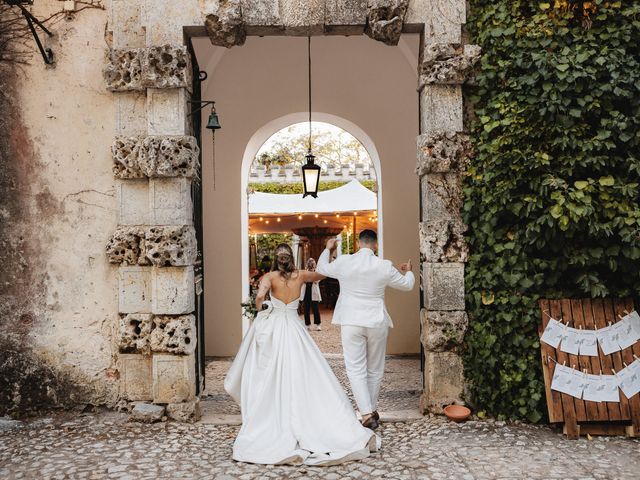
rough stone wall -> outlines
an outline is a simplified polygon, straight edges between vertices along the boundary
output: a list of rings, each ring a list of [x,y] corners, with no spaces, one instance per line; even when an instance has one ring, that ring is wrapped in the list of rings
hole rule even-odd
[[[461,178],[474,154],[472,145],[464,130],[464,118],[462,85],[472,77],[474,67],[480,57],[480,48],[474,45],[461,45],[462,25],[465,20],[465,3],[459,0],[425,0],[434,10],[423,11],[427,16],[420,64],[418,68],[420,97],[421,133],[417,140],[418,159],[416,170],[421,182],[422,210],[420,229],[421,275],[424,308],[421,313],[422,332],[421,339],[425,353],[424,383],[425,387],[421,400],[421,410],[440,413],[447,404],[463,402],[464,382],[463,363],[458,353],[468,324],[464,298],[464,266],[468,256],[468,248],[464,239],[465,226],[461,219]]]
[[[155,2],[114,0],[111,7],[108,28],[113,41],[105,56],[103,89],[113,92],[117,133],[111,147],[113,170],[117,192],[115,206],[118,224],[105,244],[108,261],[118,266],[118,304],[113,321],[117,323],[117,370],[120,377],[119,398],[126,401],[146,401],[167,406],[168,415],[179,420],[193,421],[200,415],[196,396],[195,357],[196,342],[194,265],[198,254],[192,215],[191,182],[197,180],[199,149],[195,138],[191,136],[190,101],[192,70],[189,54],[183,43],[183,26],[206,24],[194,2]],[[207,18],[207,25],[217,24]]]
[[[68,18],[61,17],[51,28],[57,35],[46,43],[55,51],[56,66],[45,67],[31,40],[27,46],[34,51],[27,64],[12,70],[0,62],[0,250],[0,414],[24,415],[37,410],[86,404],[112,404],[116,401],[117,384],[113,368],[110,319],[115,305],[115,281],[109,273],[113,269],[108,263],[100,245],[115,223],[113,204],[115,196],[108,148],[113,129],[111,100],[100,90],[104,38],[94,33],[103,31],[107,12],[96,8]],[[33,11],[40,18],[46,18],[63,9],[60,1],[40,1]]]

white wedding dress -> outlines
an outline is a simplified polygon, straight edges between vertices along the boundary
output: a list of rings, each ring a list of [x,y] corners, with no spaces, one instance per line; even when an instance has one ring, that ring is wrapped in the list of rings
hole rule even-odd
[[[298,300],[285,304],[273,296],[269,308],[258,313],[242,342],[237,355],[225,379],[225,390],[240,404],[243,423],[233,447],[233,460],[262,464],[290,464],[331,465],[365,458],[379,447],[379,439],[373,432],[360,424],[348,398],[322,354],[297,315]]]

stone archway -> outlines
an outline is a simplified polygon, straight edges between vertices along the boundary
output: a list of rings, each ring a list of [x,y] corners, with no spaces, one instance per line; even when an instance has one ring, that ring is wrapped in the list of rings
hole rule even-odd
[[[104,74],[108,90],[115,92],[117,136],[112,147],[117,188],[118,228],[107,245],[109,261],[119,264],[119,308],[116,340],[119,348],[120,396],[127,400],[150,400],[168,405],[167,414],[182,421],[198,417],[195,368],[194,271],[197,249],[193,221],[191,186],[197,174],[199,150],[191,129],[190,102],[192,80],[191,61],[185,41],[190,36],[207,34],[214,44],[229,47],[243,44],[247,35],[364,35],[389,45],[397,45],[401,32],[420,32],[422,37],[419,70],[420,134],[417,140],[421,198],[420,234],[422,293],[422,341],[425,351],[424,391],[421,403],[422,411],[440,411],[443,405],[460,400],[463,388],[462,362],[456,352],[467,324],[464,308],[464,264],[467,255],[460,213],[460,176],[472,154],[468,138],[464,135],[462,87],[479,57],[478,47],[461,45],[465,10],[464,0],[376,0],[371,2],[343,0],[190,0],[182,2],[151,0],[112,0],[109,28],[113,43],[106,56]]]

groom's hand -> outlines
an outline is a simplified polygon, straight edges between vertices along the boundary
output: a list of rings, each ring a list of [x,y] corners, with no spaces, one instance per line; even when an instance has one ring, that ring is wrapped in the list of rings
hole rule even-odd
[[[337,246],[337,239],[333,238],[329,238],[331,239],[328,239],[326,244],[326,248],[331,251],[335,250]]]
[[[398,270],[404,274],[412,270],[412,265],[410,259],[408,262],[400,264]]]

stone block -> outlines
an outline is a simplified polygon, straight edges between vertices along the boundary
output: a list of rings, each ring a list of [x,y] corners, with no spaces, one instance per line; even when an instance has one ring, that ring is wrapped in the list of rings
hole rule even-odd
[[[152,285],[151,267],[135,266],[119,266],[119,313],[151,313],[152,307],[151,285]]]
[[[421,132],[426,133],[437,131],[442,131],[459,132],[463,131],[463,100],[461,86],[457,85],[425,85],[420,92],[421,126]]]
[[[171,403],[166,406],[166,412],[168,417],[176,421],[186,423],[194,423],[200,419],[201,415],[200,401],[196,398],[195,400],[187,402],[175,403]]]
[[[146,48],[112,48],[107,51],[103,73],[107,90],[120,92],[150,88],[164,89],[169,88],[179,88],[190,89],[192,72],[189,53],[186,47],[165,45]]]
[[[117,136],[111,148],[114,164],[113,171],[116,178],[128,179],[148,177],[172,177],[181,176],[191,178],[197,175],[199,159],[199,148],[195,137],[184,135],[159,135],[155,136]]]
[[[175,403],[187,402],[195,400],[196,388],[195,359],[193,355],[153,354],[153,399],[154,403],[164,403],[168,404]]]
[[[163,45],[161,46],[152,46],[145,49],[144,53],[141,57],[142,79],[143,86],[150,88],[165,89],[182,87],[190,90],[192,86],[192,72],[191,57],[186,47],[180,46]]]
[[[116,183],[116,187],[118,207],[117,211],[118,215],[118,223],[125,226],[132,225],[145,225],[150,223],[149,192],[149,180],[145,178],[141,179],[121,180]]]
[[[149,88],[147,92],[147,133],[150,135],[184,135],[190,131],[190,121],[189,114],[190,108],[188,92],[185,88],[163,89],[153,89]]]
[[[151,356],[136,354],[119,354],[117,362],[120,379],[119,386],[121,398],[131,401],[144,401],[153,399],[152,386],[152,361]]]
[[[141,21],[145,28],[146,36],[146,45],[150,46],[155,45],[174,45],[179,46],[184,45],[185,40],[184,35],[184,27],[202,25],[202,16],[200,8],[200,0],[136,0],[143,5]]]
[[[124,265],[149,265],[150,263],[145,255],[145,247],[144,243],[145,231],[140,227],[119,227],[114,233],[110,239],[106,247],[107,257],[110,263],[118,263]]]
[[[430,263],[424,262],[422,271],[423,279],[424,304],[426,309],[432,311],[448,311],[465,310],[464,285],[464,263]]]
[[[475,149],[468,135],[459,132],[431,131],[417,137],[417,145],[418,157],[416,171],[419,177],[431,173],[465,172],[475,154]]]
[[[111,30],[113,41],[112,46],[117,49],[128,48],[140,48],[145,46],[145,31],[141,24],[141,6],[139,2],[133,2],[130,0],[111,0],[110,11],[109,29]]]
[[[247,33],[251,35],[261,35],[273,33],[274,28],[279,29],[283,29],[283,23],[280,14],[279,0],[241,0],[242,15]]]
[[[205,17],[205,28],[212,44],[229,48],[238,45],[244,45],[246,38],[246,30],[243,15],[241,0],[205,0],[202,10]]]
[[[321,35],[324,29],[325,11],[325,0],[308,0],[304,1],[296,0],[280,0],[280,13],[284,29],[285,35]]]
[[[468,325],[468,318],[466,312],[462,311],[430,311],[422,308],[421,313],[421,322],[422,326],[421,335],[421,342],[427,352],[438,352],[449,351],[457,348],[462,344]]]
[[[152,352],[163,352],[188,355],[194,353],[197,343],[197,339],[195,317],[192,315],[174,316],[157,316],[153,318],[153,328],[150,335],[150,344]]]
[[[425,45],[431,43],[461,43],[462,31],[461,25],[466,23],[466,0],[411,0],[405,22],[410,24],[417,23],[424,23],[424,34],[423,36]]]
[[[186,266],[194,264],[197,256],[197,245],[195,233],[195,229],[191,226],[156,226],[145,229],[144,250],[147,258],[155,267],[176,266]]]
[[[422,206],[422,220],[428,222],[433,222],[445,220],[462,223],[460,210],[462,206],[462,194],[461,179],[459,175],[454,173],[449,173],[445,174],[428,174],[423,176],[421,180]]]
[[[151,314],[126,314],[119,317],[119,331],[118,344],[120,352],[125,353],[139,353],[148,354],[150,351],[150,336],[153,326],[153,319]]]
[[[464,389],[464,369],[462,360],[458,355],[452,352],[426,352],[425,357],[424,380],[424,391],[421,397],[420,407],[423,412],[438,413],[442,413],[445,406],[452,404],[463,404],[462,396]]]
[[[194,296],[195,298],[194,272],[193,267],[162,267],[162,268],[152,268],[152,313],[159,315],[178,315],[187,314],[193,312],[195,308]]]
[[[393,46],[397,45],[402,32],[404,21],[409,3],[409,0],[369,0],[368,4],[367,21],[365,29],[365,34],[371,38]]]
[[[151,224],[156,225],[191,225],[193,220],[193,208],[191,196],[191,180],[185,178],[177,177],[175,178],[150,179],[150,188],[149,197],[151,216]]]
[[[111,148],[113,161],[113,173],[116,178],[142,178],[144,176],[139,167],[139,162],[140,136],[116,136]]]
[[[465,45],[445,43],[433,43],[425,46],[419,70],[420,75],[419,82],[419,89],[428,84],[462,84],[468,81],[472,75],[476,64],[480,60],[481,52],[481,48],[477,45]]]
[[[148,177],[174,177],[179,176],[191,178],[196,176],[199,159],[199,149],[196,138],[191,136],[181,135],[179,136],[148,136],[141,139],[138,151],[138,163],[143,174]]]
[[[103,72],[103,76],[107,86],[107,90],[116,91],[139,90],[144,88],[142,82],[141,49],[110,49],[106,52],[105,65]]]
[[[136,402],[130,413],[129,420],[130,421],[145,423],[153,423],[161,421],[165,413],[165,408],[164,406],[152,404],[144,402]]]
[[[466,226],[460,222],[448,220],[437,220],[435,221],[421,222],[419,228],[420,248],[421,260],[432,263],[443,262],[466,262],[468,258],[468,247],[463,236]]]
[[[141,91],[137,91],[119,92],[114,98],[116,109],[116,135],[122,135],[134,136],[146,134],[147,130],[146,99],[146,90]]]
[[[325,32],[329,33],[344,34],[363,34],[366,23],[368,12],[368,0],[352,0],[348,1],[340,0],[326,0],[325,5]]]

